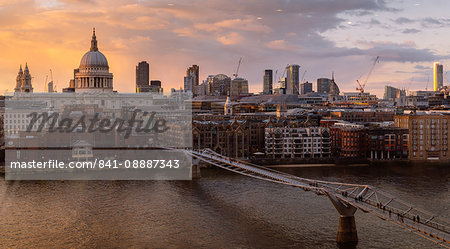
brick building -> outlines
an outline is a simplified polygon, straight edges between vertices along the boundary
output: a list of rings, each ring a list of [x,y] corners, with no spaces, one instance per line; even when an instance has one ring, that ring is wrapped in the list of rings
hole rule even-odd
[[[367,140],[367,158],[374,160],[404,159],[408,159],[409,139],[409,131],[406,129],[387,127],[374,127],[366,130]]]
[[[339,158],[339,157],[348,158],[366,158],[366,150],[367,152],[365,129],[363,125],[354,124],[350,123],[336,123],[330,128],[331,142],[331,151],[332,157]]]
[[[395,127],[406,129],[409,131],[409,158],[413,160],[450,160],[450,151],[449,147],[450,139],[448,135],[450,130],[449,126],[450,120],[450,113],[440,112],[430,112],[420,112],[403,115],[396,115],[394,123]]]

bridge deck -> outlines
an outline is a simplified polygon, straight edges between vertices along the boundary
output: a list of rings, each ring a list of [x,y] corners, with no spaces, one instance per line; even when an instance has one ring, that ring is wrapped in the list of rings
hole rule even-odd
[[[369,185],[363,185],[324,181],[313,180],[299,177],[275,170],[223,156],[209,149],[199,151],[187,151],[190,155],[212,165],[243,175],[263,180],[292,186],[301,188],[306,191],[311,191],[321,195],[328,195],[332,194],[342,202],[355,207],[365,212],[375,215],[384,220],[391,222],[447,248],[450,248],[450,223],[434,215],[413,206]]]

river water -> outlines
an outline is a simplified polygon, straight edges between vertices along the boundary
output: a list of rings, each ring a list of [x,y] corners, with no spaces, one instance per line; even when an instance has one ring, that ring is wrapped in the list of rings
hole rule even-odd
[[[0,248],[204,248],[338,248],[335,241],[339,217],[337,212],[327,198],[295,188],[249,178],[219,169],[202,170],[202,179],[190,181],[7,181],[0,177]],[[450,220],[450,165],[404,165],[392,164],[381,166],[345,166],[302,168],[283,168],[279,170],[309,178],[372,185],[426,210]],[[357,248],[441,248],[432,242],[369,214],[359,211],[355,214],[359,240]]]

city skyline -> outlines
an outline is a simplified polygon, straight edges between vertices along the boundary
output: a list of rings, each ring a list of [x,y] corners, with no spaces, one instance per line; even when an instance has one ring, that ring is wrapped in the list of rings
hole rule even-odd
[[[263,90],[263,75],[265,69],[279,70],[275,82],[282,73],[287,64],[299,64],[301,73],[307,70],[305,80],[315,83],[318,78],[330,77],[333,70],[336,74],[336,82],[343,92],[355,92],[356,80],[367,73],[374,57],[379,55],[381,59],[369,80],[366,90],[381,97],[386,84],[411,90],[433,88],[433,62],[438,61],[443,65],[445,75],[448,56],[444,39],[430,39],[449,35],[445,26],[450,20],[441,17],[449,3],[442,1],[415,1],[411,3],[375,1],[368,0],[352,3],[337,1],[316,5],[314,1],[271,1],[267,3],[237,3],[224,6],[225,2],[217,0],[203,4],[195,1],[188,4],[175,1],[129,1],[125,2],[105,1],[26,1],[12,3],[0,2],[0,10],[2,21],[0,25],[0,43],[4,49],[0,72],[1,77],[0,88],[11,92],[14,88],[18,67],[26,61],[32,74],[35,91],[45,91],[45,79],[51,68],[58,92],[67,87],[80,58],[89,47],[89,40],[92,26],[97,28],[97,35],[102,42],[98,45],[108,58],[115,77],[114,89],[120,92],[135,92],[135,65],[140,61],[149,61],[152,78],[160,79],[166,89],[183,87],[186,67],[196,64],[200,67],[200,82],[208,76],[223,73],[231,77],[241,56],[243,60],[239,75],[249,81],[249,91],[257,93]]]

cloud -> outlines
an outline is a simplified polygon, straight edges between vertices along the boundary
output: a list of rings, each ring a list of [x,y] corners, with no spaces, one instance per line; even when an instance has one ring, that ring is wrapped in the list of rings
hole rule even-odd
[[[426,70],[430,70],[433,68],[429,66],[417,65],[415,65],[414,67],[415,69]]]
[[[424,27],[430,28],[433,27],[433,28],[440,27],[444,27],[450,24],[450,19],[442,18],[437,18],[429,17],[421,20],[421,25]]]
[[[242,42],[243,38],[239,33],[235,32],[231,32],[231,33],[226,34],[222,36],[217,37],[217,41],[224,45],[234,45],[239,43]]]
[[[150,62],[151,79],[161,79],[166,89],[177,88],[182,85],[186,67],[191,64],[199,64],[201,77],[217,73],[232,74],[238,57],[245,57],[241,73],[250,83],[260,86],[261,72],[266,68],[282,68],[288,63],[297,63],[308,69],[308,77],[318,77],[333,70],[339,71],[343,81],[354,82],[354,71],[366,70],[359,62],[378,55],[386,62],[426,62],[447,57],[437,55],[434,51],[418,48],[416,44],[409,42],[381,42],[373,41],[348,47],[338,46],[333,37],[325,34],[348,21],[343,15],[351,15],[353,23],[360,23],[362,29],[371,25],[384,25],[386,20],[369,16],[381,12],[399,12],[386,1],[378,0],[360,0],[356,1],[340,0],[245,0],[193,0],[189,1],[171,0],[169,5],[163,0],[142,1],[128,0],[49,0],[42,7],[29,0],[3,1],[0,6],[0,45],[3,49],[0,64],[0,88],[13,88],[16,71],[20,63],[29,62],[37,89],[42,86],[49,68],[53,68],[59,87],[65,87],[79,63],[80,58],[90,47],[91,27],[96,27],[100,50],[107,56],[114,76],[115,88],[120,91],[133,91],[134,83],[135,64],[142,59]],[[411,24],[414,20],[405,17],[394,20],[397,24]],[[402,27],[403,33],[414,34],[414,27]],[[339,32],[351,34],[356,25]],[[422,20],[430,25],[438,25],[430,20]],[[442,23],[446,20],[436,19]]]
[[[400,17],[394,20],[393,21],[397,24],[406,24],[415,22],[414,20],[404,17]]]
[[[406,28],[408,29],[404,29],[402,32],[402,33],[407,34],[413,34],[421,32],[420,30],[413,28]]]
[[[276,50],[280,50],[291,51],[295,49],[298,49],[298,46],[295,46],[291,44],[285,40],[274,40],[269,42],[268,42],[266,46],[268,48]]]
[[[256,18],[252,18],[242,19],[237,18],[235,19],[229,19],[213,23],[200,23],[195,25],[194,27],[200,30],[209,31],[209,32],[213,31],[230,30],[236,30],[253,32],[260,33],[267,33],[271,32],[271,28],[263,24]]]
[[[372,47],[366,50],[369,54],[381,56],[379,57],[384,61],[407,62],[416,62],[433,61],[439,59],[445,59],[450,58],[447,54],[446,56],[437,55],[429,49],[418,49],[413,41],[406,41],[402,43],[397,43],[385,41],[378,41],[374,42],[366,42]]]

